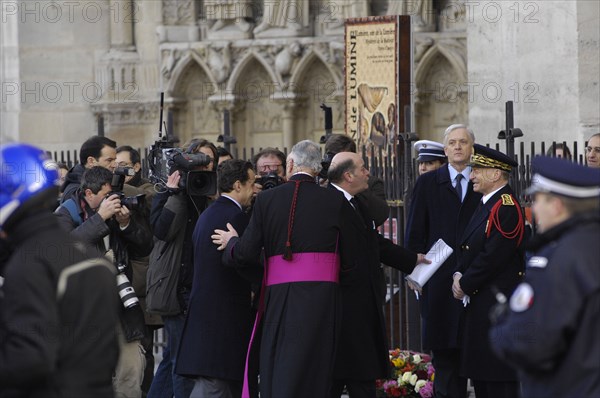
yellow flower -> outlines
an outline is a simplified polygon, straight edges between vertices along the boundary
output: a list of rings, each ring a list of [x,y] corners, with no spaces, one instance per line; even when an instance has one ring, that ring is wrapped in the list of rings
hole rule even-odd
[[[394,367],[399,368],[403,367],[405,364],[404,360],[401,358],[396,358],[392,360]]]

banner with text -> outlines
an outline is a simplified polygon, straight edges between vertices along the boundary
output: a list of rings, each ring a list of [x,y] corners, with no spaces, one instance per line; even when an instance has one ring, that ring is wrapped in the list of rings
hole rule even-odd
[[[399,87],[410,87],[411,55],[410,28],[410,16],[386,16],[365,18],[347,19],[345,27],[345,72],[346,134],[350,135],[359,144],[373,144],[384,148],[389,144],[396,144],[397,132],[403,132],[403,110],[405,105],[410,105],[410,95]]]

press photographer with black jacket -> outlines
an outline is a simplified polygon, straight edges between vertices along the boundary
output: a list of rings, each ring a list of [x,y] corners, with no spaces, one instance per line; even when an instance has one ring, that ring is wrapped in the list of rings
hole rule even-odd
[[[55,211],[60,225],[73,237],[93,245],[102,253],[106,253],[113,261],[118,278],[123,304],[120,311],[120,318],[123,336],[119,361],[114,381],[116,397],[141,397],[141,384],[145,365],[144,350],[141,343],[146,331],[143,313],[136,296],[127,295],[125,276],[129,284],[134,278],[129,258],[149,255],[152,248],[152,236],[148,223],[144,217],[122,205],[120,196],[112,193],[111,183],[114,175],[104,167],[95,166],[85,171],[83,175],[80,188],[72,199],[66,201]]]

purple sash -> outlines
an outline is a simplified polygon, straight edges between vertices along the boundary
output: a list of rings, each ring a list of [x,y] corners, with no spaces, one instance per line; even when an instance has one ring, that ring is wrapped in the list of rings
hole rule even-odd
[[[284,260],[282,255],[273,256],[267,259],[265,267],[265,273],[259,301],[259,306],[247,352],[244,375],[244,380],[242,394],[242,398],[250,398],[248,379],[248,365],[250,353],[256,330],[261,320],[264,309],[264,291],[266,286],[270,286],[278,284],[300,282],[330,282],[339,283],[340,256],[336,253],[305,252],[307,253],[293,253],[293,259],[290,261]]]
[[[284,260],[282,256],[276,256],[270,257],[267,261],[267,275],[266,286],[285,283],[317,281],[328,282],[339,282],[339,277],[340,259],[337,253],[323,253],[316,252],[312,253],[294,253],[292,261]]]

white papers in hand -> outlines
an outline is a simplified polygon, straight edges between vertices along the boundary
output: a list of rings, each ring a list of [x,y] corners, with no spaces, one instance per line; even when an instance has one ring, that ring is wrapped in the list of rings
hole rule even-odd
[[[453,249],[449,246],[441,239],[435,242],[429,251],[426,255],[426,258],[431,261],[431,264],[418,264],[414,269],[412,273],[405,278],[421,288],[422,288],[431,277],[447,259],[452,253]]]

